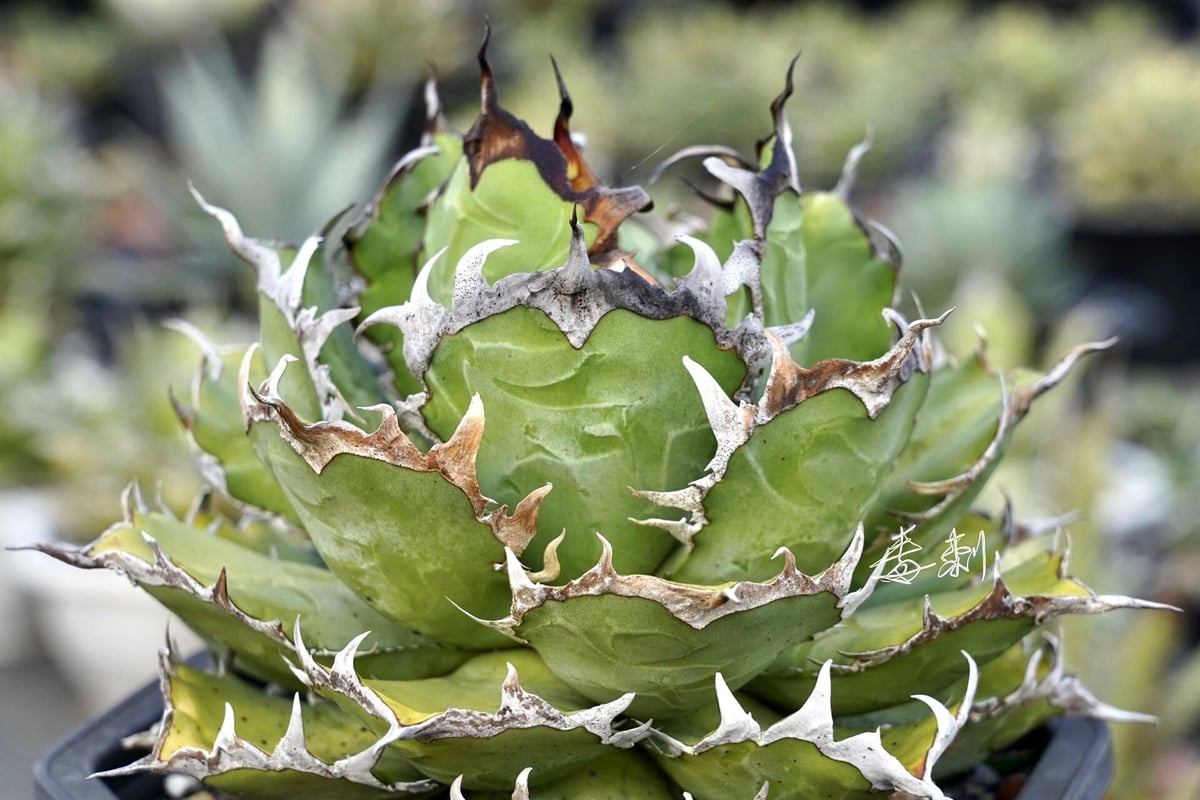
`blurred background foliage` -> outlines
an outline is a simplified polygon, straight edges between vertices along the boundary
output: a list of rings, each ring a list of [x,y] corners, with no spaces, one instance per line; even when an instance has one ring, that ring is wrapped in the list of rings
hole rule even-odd
[[[986,330],[988,358],[998,365],[1047,365],[1072,342],[1120,334],[1123,343],[1042,404],[1027,424],[999,482],[1024,516],[1079,515],[1070,527],[1077,571],[1097,587],[1177,603],[1188,613],[1151,619],[1114,616],[1087,634],[1064,631],[1073,664],[1109,702],[1161,715],[1157,729],[1117,730],[1119,771],[1113,797],[1185,798],[1200,795],[1200,587],[1200,410],[1196,271],[1200,268],[1200,6],[1191,2],[974,2],[947,0],[841,3],[570,1],[326,0],[94,0],[0,4],[0,403],[0,487],[40,487],[58,496],[63,535],[89,539],[116,517],[119,488],[136,477],[179,510],[199,488],[163,387],[184,392],[197,359],[194,346],[157,323],[183,315],[223,340],[237,340],[253,295],[249,271],[233,262],[215,228],[187,196],[187,181],[237,214],[251,234],[298,240],[371,192],[390,162],[415,143],[422,125],[421,83],[433,67],[452,125],[468,127],[477,103],[475,52],[485,15],[494,27],[492,56],[505,105],[547,136],[559,104],[548,56],[555,55],[575,101],[574,125],[597,172],[614,183],[646,182],[661,159],[687,145],[720,142],[752,154],[789,60],[799,51],[791,113],[803,183],[831,187],[850,147],[872,139],[854,196],[861,209],[895,231],[905,248],[905,282],[927,310],[958,306],[945,330],[948,349],[967,358]],[[703,184],[703,174],[680,165],[650,188],[659,207],[683,216],[702,212],[685,179]]]

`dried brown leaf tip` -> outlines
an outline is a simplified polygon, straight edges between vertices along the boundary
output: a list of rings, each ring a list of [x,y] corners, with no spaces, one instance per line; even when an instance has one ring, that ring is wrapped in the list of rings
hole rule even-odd
[[[896,390],[917,371],[928,372],[931,368],[931,345],[924,336],[924,331],[941,324],[951,312],[947,311],[939,317],[905,323],[892,313],[892,319],[902,331],[900,338],[886,354],[872,361],[860,362],[836,358],[821,361],[809,368],[802,367],[794,362],[787,350],[774,336],[767,335],[774,349],[773,363],[760,409],[760,416],[769,419],[813,396],[832,389],[841,388],[852,392],[864,405],[870,418],[874,419],[887,406]]]
[[[245,412],[248,423],[272,422],[278,425],[281,437],[319,475],[336,456],[347,454],[383,462],[399,468],[421,472],[437,472],[466,495],[478,520],[491,526],[499,542],[521,553],[536,533],[537,518],[543,500],[551,488],[550,483],[535,490],[519,502],[513,514],[482,493],[476,469],[476,460],[483,438],[485,417],[482,401],[475,395],[454,433],[448,440],[422,452],[402,430],[395,409],[385,404],[363,408],[381,414],[381,422],[373,432],[367,432],[340,420],[306,424],[278,395],[276,388],[287,362],[282,362],[257,391],[246,383],[249,398]]]
[[[571,139],[568,124],[573,106],[556,63],[554,68],[561,95],[560,110],[555,125],[553,140],[541,138],[524,122],[500,106],[495,77],[486,56],[490,37],[490,27],[486,33],[478,55],[481,79],[481,113],[464,137],[463,145],[469,168],[472,188],[477,185],[485,169],[492,163],[511,158],[526,160],[534,164],[545,183],[559,196],[583,209],[584,221],[597,226],[597,235],[588,253],[594,259],[603,257],[617,248],[617,230],[623,221],[637,211],[647,210],[651,204],[650,196],[640,187],[610,188],[600,184]]]

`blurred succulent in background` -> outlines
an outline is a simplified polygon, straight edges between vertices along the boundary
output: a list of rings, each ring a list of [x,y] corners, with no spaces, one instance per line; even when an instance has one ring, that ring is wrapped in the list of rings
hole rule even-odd
[[[1095,75],[1089,91],[1080,92],[1060,117],[1057,133],[1065,194],[1085,217],[1113,220],[1123,227],[1138,225],[1156,227],[1184,224],[1194,227],[1200,211],[1200,165],[1194,155],[1200,147],[1200,110],[1195,101],[1200,94],[1200,60],[1190,48],[1165,48],[1136,54]]]
[[[967,768],[1059,712],[1142,720],[1102,704],[1065,671],[1045,625],[1059,617],[1155,604],[1092,592],[1069,575],[1064,538],[974,505],[1032,404],[1100,343],[1072,348],[1044,374],[991,370],[985,352],[954,363],[933,338],[946,315],[908,320],[894,308],[900,259],[893,239],[847,203],[864,148],[855,148],[834,191],[803,190],[785,107],[793,82],[770,103],[772,128],[752,160],[726,147],[689,147],[664,165],[697,155],[717,186],[712,222],[661,241],[663,224],[642,224],[648,193],[600,183],[570,133],[571,101],[563,87],[552,139],[543,139],[500,105],[496,81],[481,50],[482,113],[462,138],[445,130],[432,86],[425,142],[405,156],[345,235],[284,246],[246,236],[235,214],[197,198],[258,277],[261,334],[249,349],[201,343],[204,361],[179,412],[214,491],[181,520],[127,494],[127,517],[85,548],[41,547],[63,562],[121,572],[187,620],[231,669],[207,674],[163,654],[164,717],[151,755],[113,773],[184,772],[243,797],[511,794],[515,797],[697,797],[867,797],[882,789],[941,799],[938,778]],[[315,180],[279,200],[290,208],[327,200]]]
[[[62,236],[62,231],[84,229],[88,160],[73,133],[71,111],[0,71],[0,151],[6,155],[0,162],[0,401],[13,412],[20,408],[16,395],[23,387],[48,378],[47,359],[55,338],[54,331],[63,324],[70,269],[82,250],[82,237]],[[45,476],[46,466],[35,453],[34,435],[9,412],[0,421],[0,484],[13,485]]]
[[[604,155],[619,163],[643,163],[652,167],[660,157],[690,141],[750,141],[761,134],[754,123],[774,92],[759,77],[794,54],[796,40],[804,41],[802,61],[807,66],[797,74],[797,91],[821,114],[796,118],[795,143],[813,180],[835,182],[846,152],[870,129],[885,131],[865,169],[874,174],[895,169],[941,121],[939,107],[955,52],[955,31],[963,12],[950,4],[905,4],[889,15],[885,26],[846,5],[812,4],[742,9],[719,3],[641,3],[624,16],[609,49],[593,51],[578,50],[560,54],[560,63],[572,76],[572,93],[579,98],[582,127],[606,146]],[[548,46],[536,26],[516,27],[510,57],[524,60],[510,97],[514,107],[545,105],[544,81],[538,60]],[[736,28],[758,46],[741,50],[727,47],[727,33]],[[612,97],[621,97],[622,115],[600,113]],[[939,41],[945,46],[936,50],[919,43]],[[907,64],[905,71],[887,68],[894,62]],[[694,69],[696,63],[708,64],[704,71]],[[627,119],[639,119],[639,125],[624,124]]]
[[[216,42],[165,70],[161,79],[168,146],[188,178],[231,206],[247,224],[283,237],[301,238],[369,190],[376,176],[381,172],[396,129],[396,100],[368,99],[349,116],[345,77],[334,64],[318,65],[316,51],[297,25],[269,31],[263,42],[254,78],[248,81],[241,76],[228,48]]]

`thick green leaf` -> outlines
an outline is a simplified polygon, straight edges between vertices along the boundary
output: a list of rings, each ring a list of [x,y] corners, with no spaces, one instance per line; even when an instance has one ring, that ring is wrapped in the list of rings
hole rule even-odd
[[[557,268],[566,262],[571,238],[571,220],[575,207],[546,184],[534,163],[518,159],[505,159],[488,165],[474,188],[470,186],[470,172],[465,160],[458,163],[446,187],[431,209],[425,235],[425,251],[431,255],[446,248],[446,254],[435,263],[429,279],[429,294],[435,301],[450,307],[454,280],[454,268],[468,249],[484,241],[497,238],[516,239],[518,244],[489,256],[483,272],[490,284],[509,274]]]
[[[530,790],[528,800],[628,800],[633,797],[642,800],[679,800],[681,796],[648,757],[636,751],[611,749],[602,756],[580,767],[564,778]],[[471,794],[467,800],[511,800],[512,794],[508,791],[493,793],[487,792]]]
[[[966,676],[967,669],[959,654],[966,651],[981,665],[999,657],[1039,623],[1068,613],[1096,613],[1139,604],[1127,598],[1095,596],[1075,580],[1062,576],[1062,556],[1035,539],[1022,548],[1009,549],[1004,579],[916,598],[862,608],[824,635],[792,649],[746,688],[758,697],[787,706],[802,701],[812,689],[818,672],[815,664],[830,658],[834,664],[834,714],[860,714],[904,703],[917,686],[923,693],[937,693]]]
[[[696,537],[696,547],[670,575],[676,581],[704,584],[730,580],[762,580],[771,574],[769,558],[778,546],[791,549],[802,571],[814,573],[824,569],[844,552],[855,529],[878,498],[881,478],[906,443],[925,393],[927,378],[918,373],[896,391],[889,405],[872,420],[860,400],[848,390],[834,389],[812,396],[755,429],[749,440],[733,454],[723,478],[710,490],[703,504],[709,523]]]
[[[181,664],[169,672],[170,726],[163,735],[158,758],[169,763],[173,753],[189,747],[209,748],[216,739],[226,715],[226,704],[232,705],[236,732],[241,740],[269,754],[287,732],[294,704],[287,699],[273,696],[230,675],[211,675]],[[392,792],[297,770],[265,771],[238,769],[208,779],[211,786],[234,795],[266,800],[323,800],[335,792],[339,798],[388,798]],[[312,756],[328,764],[369,749],[377,739],[357,719],[331,704],[301,705],[304,722],[304,744]],[[418,782],[422,775],[395,753],[385,752],[371,773],[385,783]]]
[[[432,255],[425,248],[425,231],[427,220],[427,205],[436,190],[445,183],[462,156],[461,139],[444,133],[433,136],[430,144],[435,150],[400,168],[382,194],[372,215],[360,223],[344,238],[351,260],[367,282],[359,298],[362,316],[366,316],[383,307],[401,304],[408,299],[423,256]],[[408,370],[403,358],[401,331],[392,327],[372,327],[367,335],[383,348],[389,364],[393,369],[398,390],[405,395],[420,391],[420,382]]]
[[[954,477],[968,470],[983,454],[994,437],[1002,409],[1004,388],[1002,378],[988,370],[980,358],[967,358],[957,365],[938,368],[931,375],[929,391],[907,446],[895,460],[892,472],[887,476],[878,509],[867,523],[871,527],[895,531],[898,519],[889,512],[915,514],[926,511],[937,503],[939,497],[914,493],[909,487],[909,481],[932,482]],[[982,487],[986,480],[980,479],[977,487]],[[977,490],[969,494],[972,499],[978,494]]]
[[[407,627],[379,614],[345,587],[334,574],[324,568],[273,558],[159,513],[147,513],[113,527],[85,551],[94,564],[124,572],[192,627],[218,652],[232,652],[241,668],[276,682],[292,685],[296,682],[284,659],[292,656],[288,635],[296,621],[301,621],[313,650],[326,656],[340,650],[359,633],[371,631],[360,666],[366,674],[400,678],[443,674],[464,661],[466,654],[424,638]]]
[[[830,704],[829,665],[823,666],[813,692],[796,711],[779,720],[773,712],[764,714],[752,704],[748,708],[717,678],[718,721],[712,731],[697,740],[697,732],[712,724],[712,709],[664,723],[654,741],[654,753],[660,766],[681,786],[698,798],[766,797],[803,798],[865,798],[881,790],[898,790],[910,796],[941,799],[945,797],[929,779],[929,771],[965,721],[965,714],[955,715],[932,699],[927,708],[935,713],[907,725],[898,742],[886,742],[877,730],[844,736],[834,730]],[[771,790],[765,795],[753,793],[768,783]]]
[[[474,485],[473,460],[483,426],[481,409],[463,419],[463,436],[424,455],[399,430],[394,414],[385,414],[383,425],[370,435],[343,423],[306,426],[286,406],[261,403],[252,413],[251,435],[256,449],[283,488],[325,562],[356,594],[385,614],[437,640],[473,649],[510,645],[510,641],[481,627],[462,610],[484,617],[498,617],[510,604],[506,580],[493,566],[504,560],[504,549],[495,529],[481,518],[486,502]]]
[[[441,341],[425,379],[432,397],[423,410],[430,427],[441,436],[450,434],[475,393],[480,394],[490,418],[476,464],[484,493],[510,505],[549,481],[554,487],[541,508],[535,554],[565,529],[568,536],[558,552],[564,575],[572,578],[595,564],[601,551],[593,534],[600,531],[613,545],[617,569],[628,572],[651,572],[675,544],[669,536],[628,521],[652,513],[654,505],[632,494],[628,487],[666,490],[700,476],[716,445],[703,407],[681,358],[686,355],[703,365],[730,394],[741,382],[746,370],[735,352],[718,350],[711,329],[687,316],[654,321],[621,309],[608,311],[579,350],[572,347],[558,327],[540,311],[517,307],[477,323]]]
[[[742,583],[708,588],[675,584],[645,575],[622,576],[612,569],[611,551],[607,546],[600,562],[580,578],[558,588],[531,584],[513,557],[508,563],[515,604],[503,627],[531,645],[559,678],[595,702],[609,702],[630,691],[637,694],[628,712],[635,717],[661,719],[689,712],[711,701],[713,675],[719,672],[734,690],[749,681],[785,649],[835,624],[862,542],[858,539],[855,547],[824,573],[814,578],[799,573],[789,553],[778,576],[768,583]]]
[[[400,754],[422,773],[447,785],[461,775],[465,789],[499,790],[512,787],[520,771],[532,767],[534,785],[548,783],[571,774],[586,763],[602,756],[612,746],[629,747],[637,738],[613,731],[611,725],[628,701],[595,707],[555,677],[530,649],[479,654],[448,676],[414,681],[358,681],[352,670],[339,659],[331,673],[308,662],[304,666],[313,688],[351,710],[380,735],[399,728],[405,732],[389,745],[389,750]]]
[[[214,676],[184,665],[171,665],[166,674],[166,691],[171,710],[168,723],[142,771],[177,771],[203,776],[211,786],[232,795],[272,800],[323,800],[333,795],[349,800],[395,797],[394,791],[354,783],[335,774],[320,775],[321,767],[372,748],[377,738],[359,721],[332,704],[300,705],[304,738],[289,741],[323,764],[309,772],[284,743],[293,714],[293,701],[269,694],[230,675]],[[386,750],[370,773],[384,784],[418,782],[422,776],[399,756]],[[264,763],[257,769],[239,767],[238,759],[251,763],[260,753]],[[222,725],[232,721],[235,739],[222,740]],[[263,769],[273,758],[278,769]],[[429,796],[430,791],[409,796]]]
[[[851,765],[831,760],[820,753],[815,744],[788,739],[764,747],[752,741],[726,745],[700,755],[658,759],[658,764],[677,783],[691,793],[696,800],[730,800],[734,798],[754,798],[765,781],[771,785],[767,797],[771,800],[871,800],[879,796],[870,789],[870,783]]]
[[[176,406],[180,417],[197,447],[215,459],[220,471],[220,475],[210,477],[224,491],[238,501],[283,517],[298,524],[298,519],[278,484],[256,455],[247,436],[240,401],[244,388],[238,375],[244,353],[220,354],[214,353],[206,355],[194,381],[190,407]],[[252,361],[251,377],[260,382],[265,375],[259,359]]]
[[[802,365],[813,364],[828,358],[863,360],[876,358],[888,348],[893,331],[882,311],[891,305],[896,285],[896,269],[879,257],[845,201],[835,193],[809,192],[800,197],[800,227],[798,233],[803,243],[803,254],[800,258],[805,275],[805,297],[801,315],[809,309],[817,309],[809,332],[790,348],[795,360]],[[791,242],[795,235],[787,219],[781,216],[781,205],[796,203],[792,195],[785,193],[776,201],[775,216],[767,231],[767,254],[764,260],[764,292],[770,262],[777,257],[784,260],[785,268],[794,269],[796,259]],[[793,322],[801,317],[796,316],[780,322]],[[783,244],[778,241],[786,230]]]

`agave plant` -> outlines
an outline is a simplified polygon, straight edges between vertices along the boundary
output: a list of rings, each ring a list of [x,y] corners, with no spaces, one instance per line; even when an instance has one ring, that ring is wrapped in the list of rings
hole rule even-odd
[[[108,774],[185,773],[238,797],[795,798],[866,796],[880,790],[941,799],[937,777],[968,767],[1059,712],[1139,719],[1101,704],[1064,670],[1044,625],[1061,616],[1153,604],[1094,593],[1068,575],[1066,537],[974,506],[1030,405],[1098,344],[1075,348],[1045,374],[993,372],[984,354],[953,364],[933,339],[944,316],[907,320],[896,308],[899,251],[884,229],[858,216],[847,202],[861,147],[833,192],[801,190],[785,109],[792,78],[770,108],[773,127],[752,162],[727,147],[691,147],[666,163],[693,156],[726,188],[704,230],[643,216],[651,201],[644,189],[605,187],[588,167],[569,131],[571,102],[560,77],[561,108],[549,140],[501,107],[484,43],[480,52],[482,113],[461,138],[446,131],[432,86],[426,142],[404,157],[344,236],[315,236],[291,249],[246,236],[233,215],[196,197],[258,277],[261,340],[246,349],[206,343],[190,401],[176,404],[214,490],[183,520],[151,508],[131,489],[124,519],[84,549],[43,548],[64,562],[119,571],[179,614],[207,640],[223,668],[209,674],[161,654],[165,712],[150,755]]]

